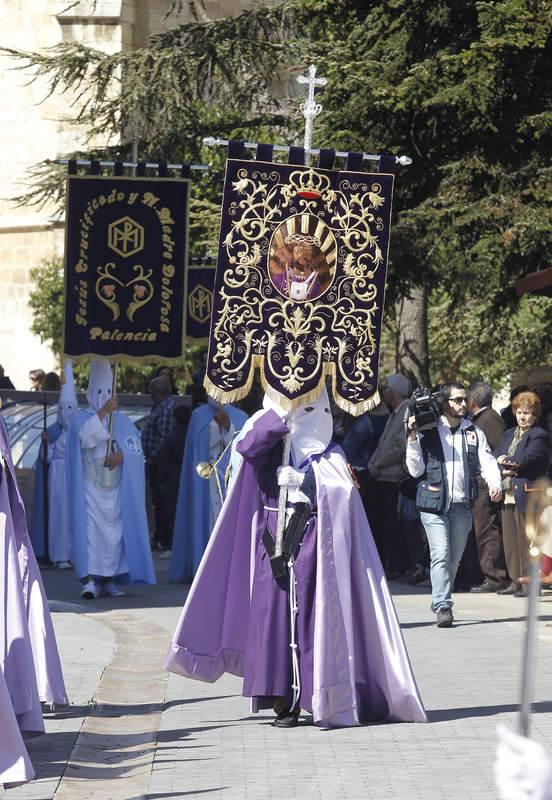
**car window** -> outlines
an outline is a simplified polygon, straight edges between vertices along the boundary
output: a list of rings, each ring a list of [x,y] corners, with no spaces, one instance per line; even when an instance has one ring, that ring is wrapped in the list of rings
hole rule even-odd
[[[18,468],[33,468],[37,460],[41,442],[41,436],[44,426],[44,415],[43,406],[38,404],[16,404],[2,409],[2,414],[9,436],[14,464]],[[149,407],[141,406],[133,406],[129,408],[120,407],[121,411],[128,414],[133,423],[141,430],[150,411]],[[57,406],[52,406],[47,409],[46,428],[55,423],[57,419]]]

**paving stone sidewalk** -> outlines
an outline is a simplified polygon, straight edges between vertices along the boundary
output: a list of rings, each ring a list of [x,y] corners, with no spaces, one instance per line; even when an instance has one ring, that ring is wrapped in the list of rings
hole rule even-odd
[[[52,615],[62,662],[67,693],[71,702],[70,706],[55,713],[46,715],[45,720],[47,735],[29,741],[27,745],[37,778],[29,784],[4,792],[0,788],[0,796],[13,800],[52,800],[71,754],[79,732],[89,710],[89,706],[105,668],[112,656],[115,643],[115,638],[111,630],[96,619],[70,609],[69,604],[52,602]]]
[[[248,715],[247,700],[240,696],[241,681],[229,676],[210,686],[174,676],[169,679],[166,711],[163,716],[148,798],[174,798],[224,800],[275,798],[309,800],[465,800],[496,797],[492,781],[496,722],[516,724],[525,606],[521,599],[462,594],[456,596],[456,626],[452,629],[437,629],[429,612],[429,594],[416,592],[394,596],[417,681],[429,715],[429,724],[393,724],[325,732],[309,725],[286,732],[270,727],[270,716]],[[552,670],[552,598],[540,602],[541,617],[533,735],[552,749],[552,704],[550,677]],[[404,592],[396,583],[391,588]]]
[[[90,724],[90,702],[99,700],[123,720],[120,733],[132,734],[132,717],[143,727],[144,692],[136,685],[134,699],[127,691],[114,701],[126,650],[148,648],[147,624],[156,627],[151,643],[155,650],[163,649],[175,627],[185,595],[184,588],[165,583],[166,562],[158,562],[162,571],[160,584],[116,601],[106,599],[82,606],[73,578],[45,572],[46,591],[53,600],[54,619],[72,707],[47,719],[47,735],[29,743],[29,749],[39,780],[0,795],[11,800],[52,800],[71,797],[68,763],[79,764],[85,751],[91,781],[90,796],[128,800],[206,800],[268,800],[272,798],[312,800],[449,800],[494,799],[493,764],[496,722],[515,725],[518,704],[525,601],[492,595],[456,594],[456,625],[452,630],[435,628],[427,591],[391,585],[418,684],[430,718],[429,724],[378,725],[324,732],[306,723],[289,732],[271,728],[269,715],[250,715],[247,700],[241,697],[241,681],[229,675],[212,685],[154,673],[164,653],[156,653],[145,679],[156,681],[166,694],[162,713],[152,706],[157,745],[147,756],[147,769],[152,771],[138,792],[131,771],[124,768],[113,771],[115,783],[106,785],[107,765],[125,765],[125,753],[94,746],[79,750],[78,737]],[[532,734],[552,750],[552,704],[550,677],[552,670],[552,595],[540,601],[538,667]],[[75,788],[75,800],[82,794]]]

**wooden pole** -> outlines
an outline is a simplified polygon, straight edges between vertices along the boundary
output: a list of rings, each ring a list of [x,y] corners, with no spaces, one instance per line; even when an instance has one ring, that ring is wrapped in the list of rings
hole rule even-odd
[[[287,487],[283,485],[279,487],[278,510],[276,538],[275,545],[275,557],[281,557],[283,550],[283,542],[286,519],[287,493]],[[285,467],[289,466],[291,445],[291,434],[289,431],[284,438],[284,445],[281,466]]]
[[[547,479],[542,479],[532,486],[532,492],[528,498],[527,512],[525,516],[525,532],[529,542],[529,572],[527,618],[522,664],[522,680],[519,716],[519,731],[522,736],[528,737],[530,732],[530,718],[536,678],[537,638],[537,630],[539,614],[538,601],[540,591],[540,571],[541,547],[552,535],[552,527],[547,513],[552,506],[552,486]]]
[[[44,560],[46,564],[50,563],[49,550],[49,476],[48,453],[47,411],[47,400],[44,394],[43,401],[43,510],[44,546]]]
[[[106,463],[111,453],[113,437],[114,414],[115,413],[111,412],[109,418],[109,437],[107,446],[106,457]],[[114,365],[113,372],[112,388],[111,397],[115,397],[116,388],[118,372],[118,364],[117,361]]]
[[[540,568],[540,550],[533,544],[530,549],[530,558],[528,596],[527,623],[525,635],[525,644],[523,652],[521,699],[519,717],[519,729],[522,736],[529,737],[530,729],[530,716],[534,693],[536,673],[537,641],[538,607],[538,601],[540,582],[539,576]]]

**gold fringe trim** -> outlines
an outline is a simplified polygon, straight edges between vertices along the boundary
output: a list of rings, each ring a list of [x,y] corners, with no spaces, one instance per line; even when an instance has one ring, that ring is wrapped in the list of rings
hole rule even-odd
[[[63,353],[62,355],[63,359],[70,359],[75,363],[85,363],[94,360],[104,360],[112,363],[117,362],[120,364],[139,364],[166,365],[173,366],[184,363],[184,355],[173,357],[166,357],[153,355],[132,357],[126,354],[99,355],[101,354],[90,353],[75,355]]]
[[[298,408],[316,400],[320,394],[328,378],[331,380],[331,394],[338,407],[353,416],[358,416],[377,407],[382,402],[377,388],[372,396],[358,403],[354,403],[341,396],[336,389],[335,365],[331,363],[324,364],[321,377],[315,388],[295,398],[290,399],[276,390],[266,380],[264,369],[264,355],[254,355],[247,380],[243,385],[230,391],[224,390],[214,384],[206,375],[203,384],[207,394],[217,401],[224,404],[237,402],[248,395],[254,382],[255,372],[258,368],[262,387],[266,395],[274,402],[280,405],[286,412],[291,413]]]

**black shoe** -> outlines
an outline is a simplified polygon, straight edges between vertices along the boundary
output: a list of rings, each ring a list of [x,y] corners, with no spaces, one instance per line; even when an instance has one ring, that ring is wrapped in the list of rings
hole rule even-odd
[[[500,584],[491,582],[486,578],[480,585],[474,586],[470,589],[470,593],[495,593],[500,589]]]
[[[437,620],[436,625],[440,628],[444,628],[451,627],[453,623],[453,615],[450,607],[442,607],[437,612]]]
[[[516,582],[512,582],[504,588],[497,590],[497,595],[514,595],[518,590],[518,585]]]
[[[528,596],[527,587],[523,586],[513,593],[513,597],[520,598],[526,597]]]
[[[300,713],[300,709],[296,708],[290,711],[289,702],[286,703],[286,698],[277,698],[274,704],[274,708],[276,715],[276,719],[270,724],[274,727],[289,728],[295,727]]]
[[[297,726],[298,722],[298,715],[293,713],[289,714],[288,716],[278,717],[270,724],[274,727],[281,728],[292,728]]]

